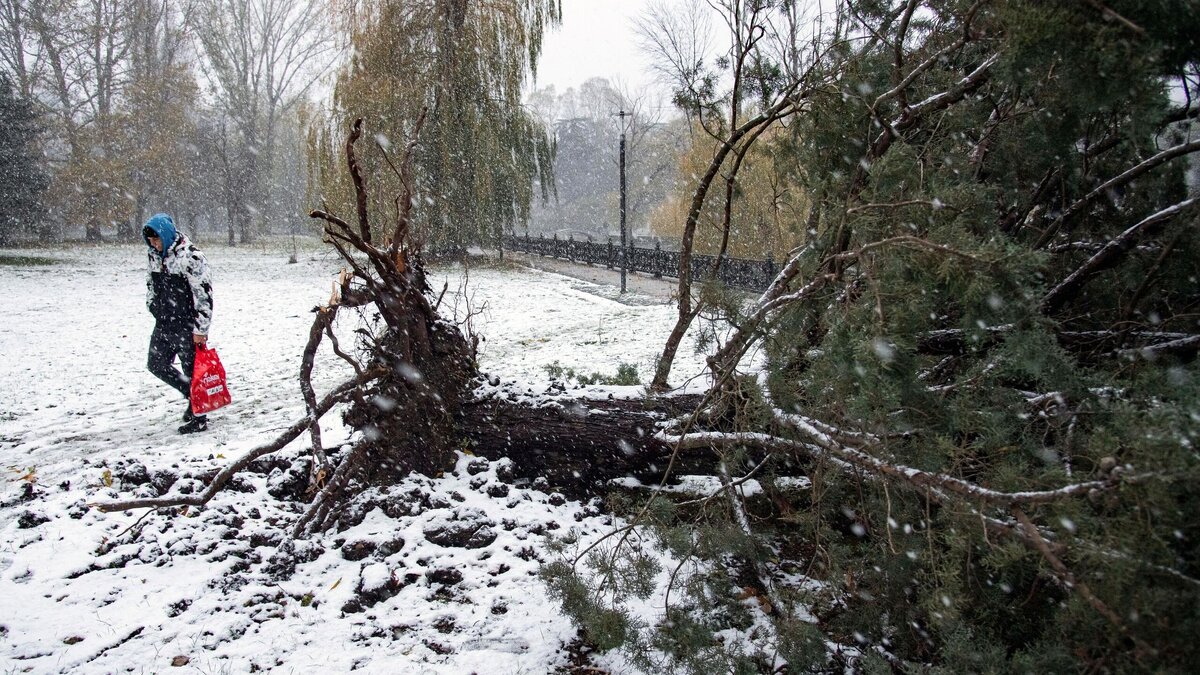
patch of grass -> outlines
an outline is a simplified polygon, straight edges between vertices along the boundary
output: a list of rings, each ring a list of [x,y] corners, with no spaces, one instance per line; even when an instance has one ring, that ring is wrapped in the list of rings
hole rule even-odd
[[[18,255],[0,254],[0,266],[26,267],[37,266],[48,266],[58,264],[62,261],[53,258],[38,256]]]
[[[618,364],[617,374],[611,376],[596,372],[589,374],[578,373],[572,368],[564,367],[556,361],[549,365],[542,367],[552,379],[574,380],[582,385],[591,385],[595,384],[621,386],[632,386],[641,384],[636,365],[627,363]]]
[[[493,254],[487,254],[472,253],[465,258],[465,266],[470,269],[483,269],[499,271],[529,270],[529,265],[507,256],[502,260]],[[441,258],[429,261],[431,267],[443,268],[464,265],[464,260],[461,256],[453,258]]]

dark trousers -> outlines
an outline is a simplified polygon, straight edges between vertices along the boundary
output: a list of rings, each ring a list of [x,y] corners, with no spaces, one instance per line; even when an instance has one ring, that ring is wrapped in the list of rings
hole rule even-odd
[[[147,365],[150,372],[177,390],[186,398],[190,398],[190,385],[194,367],[195,351],[190,327],[181,327],[161,321],[157,321],[150,340]],[[177,356],[182,367],[182,372],[173,364]]]

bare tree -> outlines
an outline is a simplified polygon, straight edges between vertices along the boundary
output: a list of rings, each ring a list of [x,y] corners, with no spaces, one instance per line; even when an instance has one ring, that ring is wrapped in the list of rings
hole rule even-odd
[[[0,0],[0,68],[9,73],[20,94],[26,98],[32,98],[35,90],[35,83],[42,60],[37,49],[37,35],[32,23],[32,0]]]
[[[114,102],[124,81],[126,61],[130,51],[128,24],[130,4],[111,0],[89,0],[85,2],[59,1],[37,2],[28,5],[27,24],[34,32],[40,57],[48,70],[43,85],[53,100],[52,109],[70,134],[111,114]]]
[[[664,4],[654,5],[638,25],[644,47],[654,56],[660,71],[673,83],[675,101],[715,143],[715,150],[706,172],[697,181],[682,232],[678,292],[678,318],[658,360],[650,388],[661,391],[667,389],[671,366],[687,329],[704,308],[704,302],[693,296],[691,264],[696,228],[714,182],[720,177],[725,183],[721,246],[709,275],[714,277],[728,244],[737,175],[746,154],[763,133],[777,123],[803,110],[805,99],[829,77],[823,51],[836,42],[836,35],[821,42],[814,39],[810,50],[803,51],[786,42],[764,45],[764,37],[780,33],[775,24],[782,24],[787,31],[798,34],[798,20],[791,3],[738,0],[711,0],[707,5],[727,27],[730,49],[709,64],[709,23],[694,3],[684,13]],[[718,66],[726,67],[729,73],[722,78]]]
[[[196,22],[196,32],[207,60],[204,68],[214,84],[219,105],[232,122],[231,132],[236,134],[236,151],[230,156],[231,170],[227,175],[232,184],[226,191],[231,215],[229,242],[234,243],[236,231],[243,243],[253,240],[252,214],[264,206],[263,177],[271,175],[280,120],[300,102],[318,80],[334,63],[341,51],[329,18],[319,3],[299,3],[286,0],[204,0]]]
[[[118,236],[126,240],[134,238],[149,209],[174,212],[177,222],[188,222],[196,233],[191,218],[185,218],[187,196],[195,194],[196,172],[195,152],[189,150],[199,145],[195,127],[195,116],[198,100],[194,73],[188,63],[191,42],[188,28],[196,8],[196,1],[133,0],[129,22],[131,47],[128,91],[123,102],[123,110],[129,115],[128,132],[141,137],[131,153],[136,159],[130,166],[130,192],[133,196],[133,208],[127,219],[122,220],[118,227]]]
[[[102,176],[120,173],[114,167],[121,154],[114,144],[119,135],[113,131],[117,103],[128,81],[129,60],[132,48],[131,25],[134,3],[128,0],[52,0],[27,4],[24,24],[37,39],[33,49],[36,77],[32,82],[65,148],[51,143],[51,157],[67,169],[56,178],[59,207],[65,209],[64,217],[85,222],[88,240],[100,240],[102,225],[113,216],[119,197]],[[10,17],[18,16],[14,5]]]
[[[189,45],[187,28],[194,19],[197,0],[172,1],[164,0],[133,0],[129,22],[132,50],[130,62],[130,76],[134,81],[150,79],[163,70],[177,65],[187,52]]]

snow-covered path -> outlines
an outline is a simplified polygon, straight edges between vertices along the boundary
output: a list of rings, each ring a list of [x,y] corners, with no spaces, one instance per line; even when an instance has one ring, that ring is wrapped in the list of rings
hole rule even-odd
[[[182,451],[236,450],[281,427],[304,407],[288,400],[295,391],[298,359],[311,318],[307,312],[317,301],[330,265],[314,261],[289,266],[281,256],[219,249],[210,253],[217,276],[216,317],[212,339],[229,371],[238,405],[215,417],[211,435],[187,438],[173,434],[184,407],[180,396],[148,373],[145,366],[148,337],[154,323],[145,308],[144,256],[140,246],[42,253],[62,260],[59,264],[29,267],[0,265],[0,288],[9,301],[0,330],[0,352],[5,356],[0,371],[0,459],[7,465],[35,466],[44,472],[59,462],[86,456],[133,456],[173,448]],[[321,368],[316,376],[331,375],[329,368]]]
[[[314,305],[326,299],[337,268],[333,257],[313,250],[292,266],[280,250],[207,248],[215,276],[215,319],[211,338],[229,374],[234,403],[211,416],[207,434],[176,435],[183,401],[144,369],[151,320],[144,306],[143,248],[133,246],[0,253],[0,463],[8,477],[0,486],[0,668],[5,672],[160,672],[182,662],[203,672],[327,672],[542,673],[563,665],[573,630],[536,578],[543,532],[575,528],[588,537],[607,528],[605,518],[579,504],[562,503],[536,491],[500,485],[495,466],[484,469],[463,458],[457,471],[437,481],[416,478],[406,489],[422,497],[411,517],[382,519],[379,510],[349,531],[303,543],[279,572],[274,554],[291,513],[265,493],[282,479],[277,474],[247,477],[242,492],[225,492],[194,517],[152,516],[133,542],[124,534],[142,514],[101,514],[84,508],[84,503],[150,489],[133,475],[211,470],[267,440],[304,413],[296,376]],[[673,307],[648,297],[614,301],[612,290],[536,270],[471,269],[468,293],[476,310],[483,368],[538,393],[547,386],[546,364],[613,374],[620,363],[635,363],[644,378],[673,320]],[[434,546],[423,533],[429,525],[481,518],[494,524],[495,541],[479,549]],[[344,610],[355,592],[400,579],[402,588],[364,614]],[[313,379],[319,393],[350,375],[349,367],[323,347]],[[463,309],[460,268],[435,271],[432,285],[450,284],[443,306]],[[678,381],[702,371],[702,357],[685,345],[674,370]],[[369,541],[383,552],[360,561],[345,552],[346,541]],[[323,425],[327,447],[347,438],[335,413]],[[17,255],[54,258],[57,264],[10,264]],[[339,322],[342,345],[353,344],[353,320]],[[24,501],[28,478],[36,479],[35,499]],[[461,571],[461,580],[445,581],[445,570]]]

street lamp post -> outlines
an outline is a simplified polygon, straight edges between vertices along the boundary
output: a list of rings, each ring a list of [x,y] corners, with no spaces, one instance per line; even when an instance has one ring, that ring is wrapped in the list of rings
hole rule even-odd
[[[621,248],[621,293],[625,293],[628,263],[627,224],[626,226],[626,138],[624,124],[624,118],[633,115],[622,110],[617,115],[621,119],[622,129],[620,137],[619,175],[620,187],[620,226]]]

